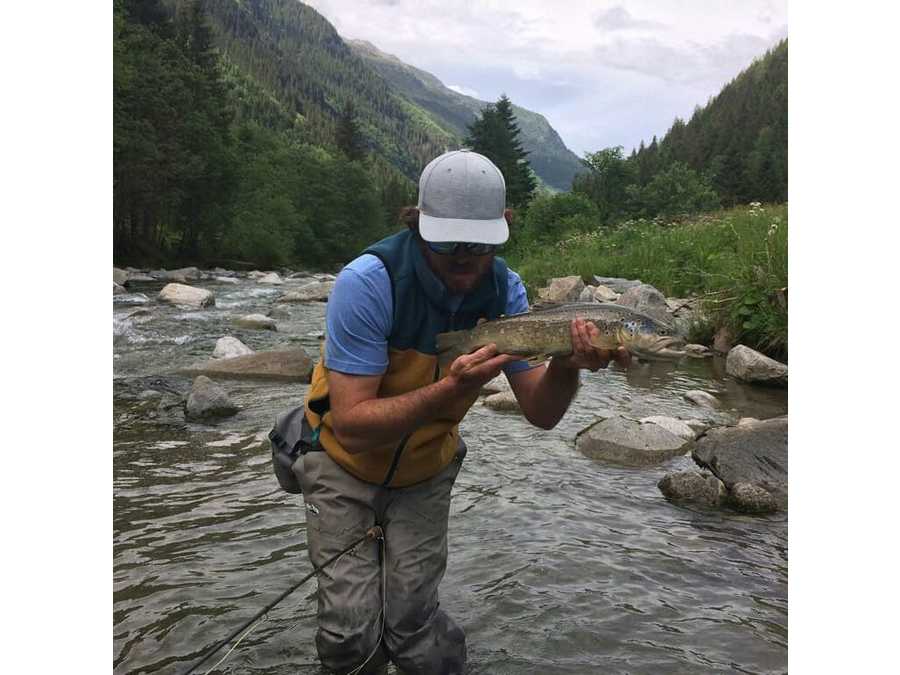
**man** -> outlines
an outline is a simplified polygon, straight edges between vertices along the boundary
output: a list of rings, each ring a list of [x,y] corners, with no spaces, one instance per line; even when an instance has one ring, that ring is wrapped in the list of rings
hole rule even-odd
[[[342,270],[328,303],[324,355],[315,368],[306,402],[306,419],[323,452],[307,452],[294,465],[307,507],[307,536],[311,561],[318,566],[377,524],[384,530],[384,542],[367,544],[319,575],[317,649],[324,666],[340,673],[372,672],[391,660],[407,675],[463,673],[466,659],[465,635],[438,605],[438,587],[446,568],[449,495],[466,450],[457,426],[485,383],[504,371],[527,420],[540,428],[551,429],[566,411],[577,389],[580,368],[601,369],[613,358],[627,366],[627,351],[613,354],[592,348],[588,340],[597,327],[577,319],[572,325],[573,354],[535,368],[489,345],[454,360],[444,371],[438,365],[434,340],[437,333],[473,327],[478,321],[529,310],[523,282],[493,251],[509,237],[503,175],[486,157],[463,149],[439,156],[424,169],[420,179],[418,209],[405,210],[406,231],[377,242]]]

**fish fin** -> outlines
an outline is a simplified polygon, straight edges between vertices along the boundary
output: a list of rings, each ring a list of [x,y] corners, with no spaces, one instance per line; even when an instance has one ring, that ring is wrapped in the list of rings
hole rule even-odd
[[[548,354],[544,353],[540,353],[523,359],[532,367],[536,366],[541,365],[552,357]]]

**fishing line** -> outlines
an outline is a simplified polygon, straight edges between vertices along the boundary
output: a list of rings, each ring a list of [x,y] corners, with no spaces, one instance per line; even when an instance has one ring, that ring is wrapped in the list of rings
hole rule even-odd
[[[367,540],[383,540],[383,531],[380,526],[376,525],[371,528],[361,537],[333,556],[319,567],[313,566],[313,570],[257,613],[226,638],[217,644],[204,656],[185,671],[183,675],[189,675],[201,665],[243,631],[263,617],[275,606],[307,581],[333,563],[350,550]],[[225,659],[237,645],[237,642],[228,653]],[[237,641],[243,640],[250,630]],[[224,661],[224,658],[215,665],[217,666]],[[256,629],[254,625],[251,630]]]

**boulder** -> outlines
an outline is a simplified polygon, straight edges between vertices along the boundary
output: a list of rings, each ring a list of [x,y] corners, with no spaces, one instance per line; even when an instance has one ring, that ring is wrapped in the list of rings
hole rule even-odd
[[[113,271],[114,275],[114,284],[121,286],[124,286],[129,277],[129,273],[127,271],[114,267]]]
[[[578,298],[578,302],[595,302],[594,292],[596,287],[588,285],[587,284],[581,292]]]
[[[187,397],[185,408],[185,415],[186,419],[201,420],[235,415],[239,409],[229,398],[225,390],[207,377],[201,375],[195,378],[190,392]]]
[[[187,375],[207,375],[219,378],[236,379],[253,379],[273,381],[300,382],[309,382],[314,363],[302,348],[297,347],[291,349],[260,352],[226,359],[218,359],[180,369],[179,373]]]
[[[599,302],[604,303],[616,303],[621,294],[604,285],[599,285],[594,288],[594,299]]]
[[[257,283],[265,284],[280,285],[284,283],[284,282],[278,274],[273,272],[257,279]]]
[[[160,292],[158,296],[158,301],[181,305],[198,307],[215,306],[215,301],[214,294],[210,291],[206,289],[202,289],[179,283],[168,283]]]
[[[754,424],[760,422],[760,420],[756,418],[748,417],[741,417],[737,422],[737,426],[746,426]]]
[[[779,502],[768,490],[756,484],[744,482],[740,482],[733,485],[729,494],[729,501],[734,508],[747,513],[761,514],[774,512],[779,510]]]
[[[560,304],[577,301],[585,285],[579,276],[568,276],[570,277],[555,278],[551,279],[548,286],[538,290],[538,297],[542,303],[553,304]]]
[[[484,400],[484,405],[496,411],[521,411],[518,401],[511,390],[488,395]]]
[[[594,275],[594,281],[596,285],[607,287],[616,293],[621,294],[631,288],[642,284],[641,280],[631,280],[622,278],[608,277],[603,277]]]
[[[239,340],[231,336],[225,336],[217,340],[212,357],[214,359],[231,358],[251,354],[255,352]]]
[[[287,303],[323,301],[327,300],[334,287],[334,281],[326,281],[324,282],[314,282],[306,285],[295,291],[287,293],[280,298],[278,302]]]
[[[719,408],[721,404],[717,398],[707,392],[700,390],[690,390],[683,394],[684,398],[698,406],[713,409]]]
[[[722,325],[715,334],[712,347],[714,351],[723,354],[728,354],[734,343],[734,337],[730,330],[726,327]]]
[[[231,277],[217,276],[212,280],[218,283],[225,284],[233,285],[237,285],[241,282],[237,278]]]
[[[679,503],[691,503],[715,508],[724,502],[728,493],[722,481],[707,472],[684,471],[668,474],[659,481],[657,486],[664,496],[671,501]]]
[[[666,324],[671,324],[672,319],[669,313],[665,297],[653,286],[646,284],[641,284],[630,288],[620,295],[617,304],[636,310]]]
[[[134,284],[143,283],[153,283],[157,281],[157,280],[147,274],[139,273],[131,273],[126,281],[125,285],[130,286]]]
[[[233,323],[238,326],[246,328],[255,329],[277,331],[277,323],[273,318],[260,314],[252,314],[233,319]]]
[[[737,345],[728,352],[726,359],[726,373],[744,382],[780,386],[786,386],[788,378],[787,366],[756,351],[743,345]]]
[[[696,437],[696,433],[688,424],[681,420],[672,417],[662,416],[650,416],[640,420],[641,424],[655,424],[675,435],[687,440],[694,440]]]
[[[693,431],[696,438],[706,431],[711,425],[700,419],[692,418],[688,418],[690,419],[683,420]]]
[[[119,284],[114,281],[113,295],[123,295],[128,293],[125,287]]]
[[[592,458],[619,465],[634,467],[652,466],[682,454],[689,448],[692,441],[687,441],[656,424],[645,423],[616,415],[596,423],[581,431],[576,437],[576,449]]]
[[[732,427],[721,427],[709,430],[699,439],[691,455],[697,464],[712,471],[725,485],[736,499],[742,500],[751,508],[753,504],[758,504],[760,509],[765,510],[768,499],[758,491],[741,487],[735,495],[735,487],[742,483],[754,485],[770,494],[778,508],[787,509],[788,483],[787,444],[788,440],[788,419],[786,415],[779,417]]]

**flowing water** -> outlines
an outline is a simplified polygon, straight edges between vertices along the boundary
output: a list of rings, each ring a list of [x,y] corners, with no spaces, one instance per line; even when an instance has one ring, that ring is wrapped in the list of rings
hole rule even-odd
[[[460,426],[470,450],[454,489],[450,518],[448,570],[441,586],[441,604],[467,632],[470,673],[778,673],[787,671],[787,515],[752,517],[726,511],[678,507],[666,501],[655,485],[666,473],[695,466],[686,456],[652,469],[619,469],[584,457],[574,447],[575,434],[599,418],[618,413],[640,417],[655,414],[732,424],[739,416],[770,417],[787,412],[786,392],[742,386],[725,376],[721,360],[647,364],[583,374],[581,390],[562,422],[549,433],[532,427],[517,414],[495,412],[477,403]],[[216,292],[216,307],[194,310],[162,305],[154,301],[161,284],[147,284],[137,293],[114,298],[114,672],[119,673],[181,673],[216,643],[311,570],[307,555],[302,497],[282,493],[273,475],[265,436],[277,412],[301,402],[307,385],[222,381],[241,413],[213,425],[185,422],[175,405],[191,381],[171,375],[172,369],[208,359],[219,336],[232,334],[257,351],[298,344],[316,355],[325,304],[291,305],[277,332],[240,329],[230,324],[235,316],[268,311],[278,296],[301,282],[275,288],[242,278],[237,285],[195,282]],[[314,578],[276,607],[215,672],[320,674],[314,643],[316,602]],[[724,403],[722,411],[707,412],[682,399],[689,389],[709,390]],[[224,650],[197,671],[206,672]]]

